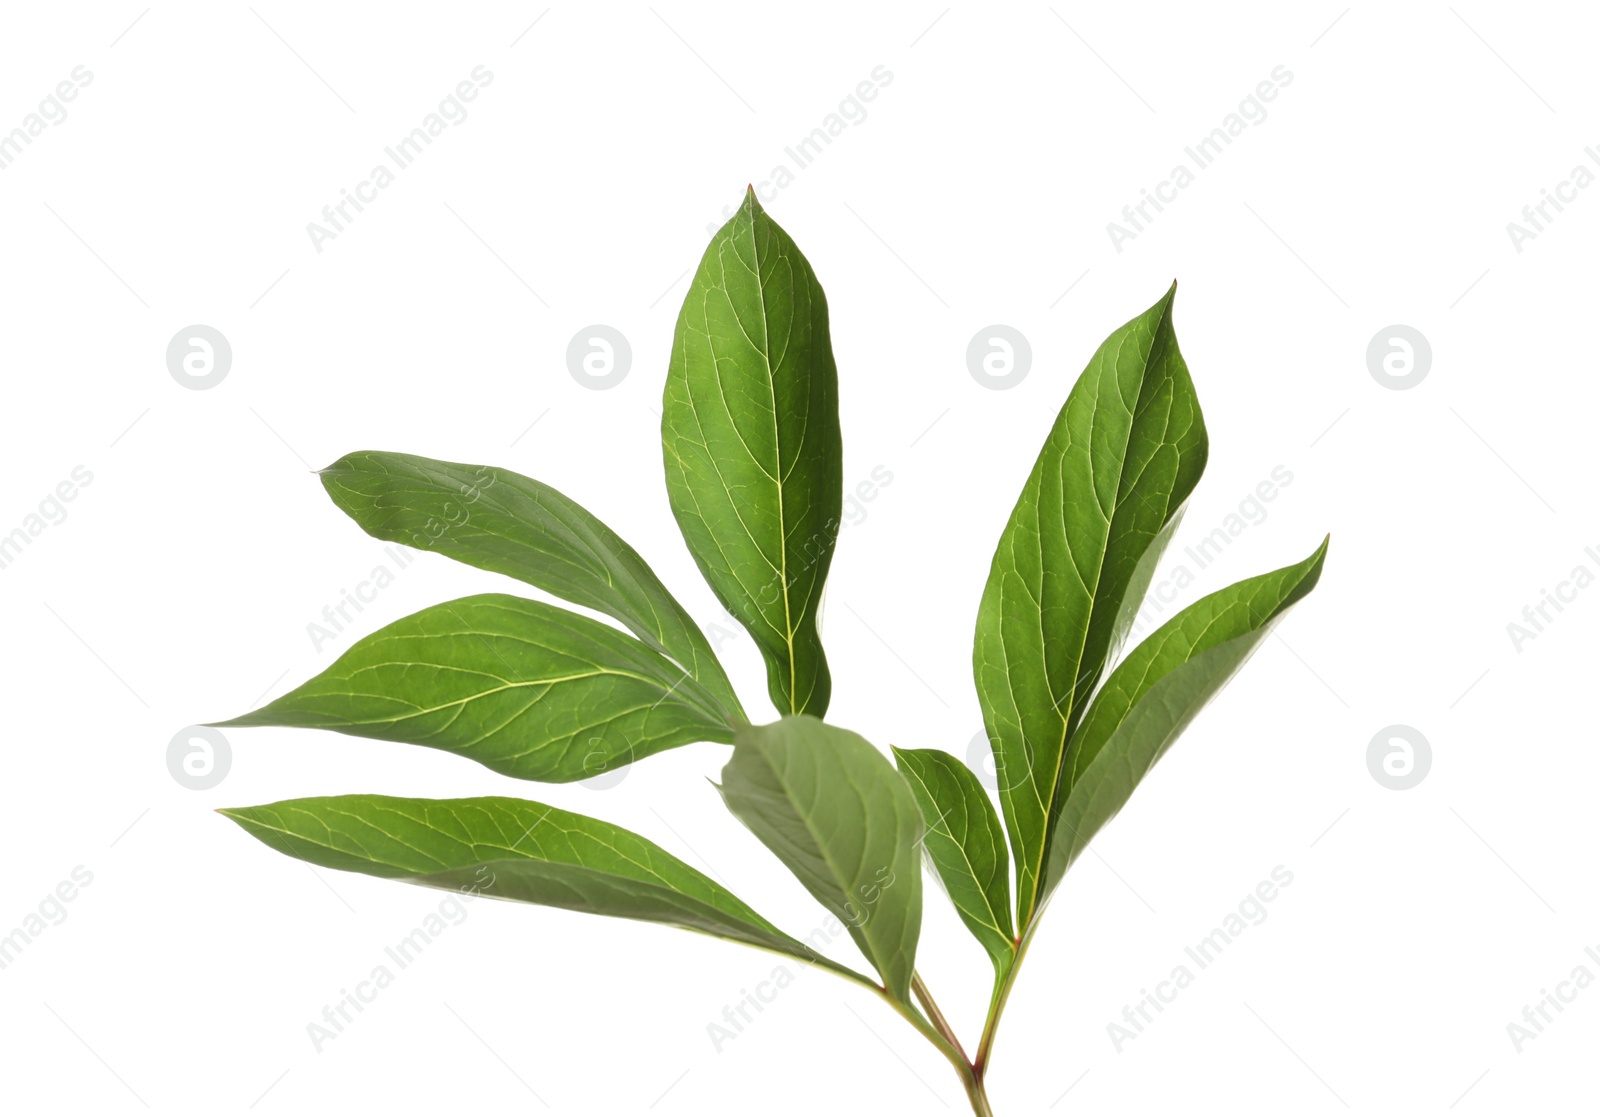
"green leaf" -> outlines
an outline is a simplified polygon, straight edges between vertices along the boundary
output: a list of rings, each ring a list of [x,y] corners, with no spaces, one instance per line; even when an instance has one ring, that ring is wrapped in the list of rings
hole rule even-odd
[[[907,1004],[921,919],[921,877],[918,850],[923,822],[910,788],[885,757],[861,736],[805,716],[792,716],[767,726],[738,726],[733,756],[723,770],[722,794],[731,812],[773,851],[825,908],[842,921],[891,994]]]
[[[1010,912],[1009,863],[1005,835],[997,814],[974,773],[956,757],[936,749],[893,749],[895,760],[913,792],[925,823],[924,847],[959,916],[999,968],[1017,953]]]
[[[1312,590],[1320,578],[1327,546],[1327,539],[1303,562],[1236,583],[1195,602],[1158,629],[1113,670],[1069,745],[1060,794],[1060,812],[1051,843],[1041,905],[1093,837],[1121,809],[1140,782],[1201,709],[1218,692],[1259,645],[1286,610]]]
[[[490,897],[677,926],[809,960],[864,981],[852,971],[822,958],[756,913],[726,889],[645,838],[610,823],[530,801],[500,797],[430,800],[368,794],[299,799],[221,811],[253,836],[279,852],[324,867]]]
[[[662,434],[669,500],[689,549],[721,604],[749,630],[767,665],[769,693],[780,714],[825,714],[832,684],[815,621],[840,522],[843,472],[835,370],[824,294],[809,264],[787,234],[763,212],[751,191],[739,211],[712,239],[693,280],[677,321],[663,404]]]
[[[1170,320],[1175,286],[1157,304],[1109,335],[1069,393],[999,541],[980,606],[974,646],[974,677],[1000,780],[1001,799],[1017,869],[1018,924],[1027,927],[1036,906],[1065,746],[1130,614],[1123,607],[1130,587],[1149,574],[1139,563],[1179,510],[1203,472],[1208,443],[1194,390]]]
[[[729,717],[747,720],[729,681],[701,630],[633,548],[578,503],[543,483],[502,468],[447,462],[407,454],[365,451],[347,455],[320,472],[321,481],[333,502],[372,537],[442,554],[478,568],[516,578],[574,604],[599,611],[621,622],[646,644],[679,663],[721,703]]]
[[[603,623],[548,604],[491,593],[440,604],[408,616],[359,641],[323,673],[258,710],[218,725],[309,727],[437,748],[463,755],[501,773],[523,779],[564,782],[585,778],[692,741],[730,743],[734,736],[716,701],[677,665],[635,639]]]

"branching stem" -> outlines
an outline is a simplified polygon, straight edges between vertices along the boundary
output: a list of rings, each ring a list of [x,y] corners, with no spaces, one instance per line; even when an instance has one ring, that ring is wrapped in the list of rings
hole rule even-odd
[[[922,1032],[949,1060],[960,1078],[976,1117],[993,1117],[980,1071],[969,1061],[959,1040],[919,975],[914,973],[912,981],[913,992],[927,1014],[926,1019],[912,1007],[898,1002],[886,992],[881,993],[892,1007]]]

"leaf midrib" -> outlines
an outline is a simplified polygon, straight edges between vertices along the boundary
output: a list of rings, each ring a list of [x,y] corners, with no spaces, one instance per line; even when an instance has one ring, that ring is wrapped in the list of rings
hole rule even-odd
[[[771,760],[761,746],[757,745],[758,754],[779,785],[785,797],[795,808],[795,812],[805,831],[833,878],[832,883],[844,896],[847,904],[852,902],[848,889],[844,886],[845,876],[816,827],[812,825],[810,813],[801,807],[785,769],[781,771]],[[845,780],[862,805],[861,818],[868,820],[871,816],[866,806],[864,793],[854,780]],[[853,933],[859,933],[864,940],[869,919],[857,924],[844,920]],[[866,855],[868,835],[864,824],[862,830],[862,858]],[[875,949],[869,959],[875,966],[879,960]],[[812,799],[814,805],[816,796],[814,786]]]
[[[1113,490],[1112,507],[1109,514],[1102,512],[1105,528],[1094,573],[1095,584],[1089,595],[1089,615],[1083,626],[1083,634],[1076,653],[1074,679],[1065,699],[1074,701],[1081,676],[1083,657],[1093,620],[1095,601],[1106,570],[1106,549],[1117,510],[1121,502],[1121,482],[1127,466],[1127,453],[1132,441],[1140,404],[1143,400],[1161,329],[1168,321],[1172,308],[1170,294],[1160,317],[1152,328],[1150,349],[1143,363],[1138,392],[1130,408],[1130,418],[1118,461],[1116,486]],[[1066,716],[1062,717],[1058,748],[1047,801],[1041,801],[1044,819],[1043,839],[1039,844],[1038,858],[1032,860],[1028,892],[1027,920],[1031,923],[1048,856],[1055,802],[1068,750],[1073,709],[1069,709]],[[1115,359],[1111,363],[1113,384],[1117,381]],[[1127,341],[1126,337],[1118,340],[1118,355]],[[1091,431],[1090,450],[1092,467],[1093,442]],[[1019,923],[1023,911],[1019,894]],[[1098,411],[1096,407],[1091,413],[1091,424]],[[1019,893],[1021,889],[1021,872],[1018,873]]]
[[[774,468],[769,476],[776,490],[779,531],[780,567],[778,571],[784,607],[784,638],[789,671],[789,695],[790,713],[800,713],[797,697],[798,681],[795,659],[794,631],[789,582],[787,575],[788,531],[784,499],[783,450],[776,397],[776,376],[771,357],[771,322],[768,314],[765,285],[761,272],[761,256],[756,230],[756,217],[752,212],[749,230],[755,284],[760,300],[763,331],[763,343],[760,350],[766,371],[766,383],[771,403],[774,455]],[[713,350],[713,367],[717,368],[719,387],[721,383],[720,367],[716,362]],[[724,265],[724,282],[726,286],[726,270]]]
[[[649,880],[573,861],[517,855],[513,849],[506,849],[504,857],[479,857],[467,863],[453,865],[443,862],[437,870],[414,870],[373,856],[362,851],[361,856],[371,864],[400,870],[408,875],[401,880],[413,880],[444,873],[456,872],[497,861],[580,870],[611,881],[657,889],[689,903],[698,905],[721,916],[783,939],[788,938],[778,928],[748,921],[745,917],[682,891],[657,873],[593,834],[583,834],[584,839],[596,841],[626,863],[648,874]],[[350,850],[250,817],[250,824],[285,836],[293,844],[304,844],[347,857],[353,856]],[[362,818],[363,825],[370,826],[388,839],[415,851],[420,855],[438,861],[437,857]],[[469,844],[442,831],[434,830],[441,838],[464,845]],[[333,832],[324,820],[317,819],[323,827]],[[482,843],[474,841],[470,845],[475,847]]]

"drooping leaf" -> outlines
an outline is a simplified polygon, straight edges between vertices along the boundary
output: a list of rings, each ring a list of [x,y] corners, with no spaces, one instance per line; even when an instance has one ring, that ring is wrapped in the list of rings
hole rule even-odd
[[[762,209],[751,191],[737,214],[712,238],[691,284],[677,321],[663,404],[662,436],[670,504],[690,550],[719,601],[748,629],[767,665],[769,694],[781,714],[825,714],[831,680],[815,621],[839,526],[842,497],[842,461],[835,366],[831,349],[826,299],[814,273],[790,237]]]
[[[444,603],[408,616],[357,642],[323,673],[256,711],[219,724],[225,726],[290,726],[325,729],[442,749],[465,756],[507,776],[551,782],[567,782],[593,776],[672,747],[695,742],[732,742],[733,731],[715,700],[679,666],[632,637],[598,621],[548,604],[500,594],[486,594]]]
[[[1094,355],[1061,410],[999,541],[981,603],[974,645],[975,681],[1000,780],[1001,799],[1017,869],[1018,924],[1026,928],[1037,902],[1051,812],[1067,741],[1099,679],[1119,626],[1130,619],[1123,602],[1139,574],[1140,560],[1183,504],[1203,470],[1208,445],[1197,399],[1171,324],[1174,287],[1158,303],[1111,334]]]
[[[805,716],[790,716],[768,726],[739,726],[733,756],[723,770],[721,792],[729,808],[795,875],[809,892],[845,926],[892,994],[907,1004],[921,919],[921,875],[918,851],[923,822],[910,788],[888,760],[861,736]]]
[[[1053,830],[1041,905],[1093,837],[1124,806],[1138,784],[1202,708],[1220,690],[1268,634],[1285,611],[1311,591],[1319,581],[1327,546],[1327,539],[1303,562],[1233,584],[1192,604],[1155,631],[1112,671],[1068,746],[1059,799],[1059,816]]]
[[[372,537],[442,554],[478,568],[517,578],[565,600],[613,616],[649,646],[679,663],[737,719],[745,715],[719,662],[701,630],[633,548],[579,504],[541,482],[502,468],[447,462],[406,454],[362,450],[345,456],[320,472],[321,482],[334,503]]]
[[[591,913],[667,924],[788,954],[855,976],[849,969],[827,961],[773,925],[717,883],[640,835],[603,821],[529,801],[502,797],[432,800],[370,795],[347,795],[293,800],[221,811],[261,842],[287,855],[325,867],[467,893]]]
[[[1015,955],[1016,947],[1010,910],[1009,863],[1005,834],[994,808],[974,773],[957,758],[937,749],[893,749],[894,756],[917,801],[925,823],[924,847],[960,918],[998,966]]]

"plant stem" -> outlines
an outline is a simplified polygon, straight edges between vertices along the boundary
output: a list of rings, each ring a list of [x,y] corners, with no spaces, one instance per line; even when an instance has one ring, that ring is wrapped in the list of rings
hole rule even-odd
[[[945,1018],[919,974],[913,972],[912,985],[914,993],[925,1009],[932,1024],[946,1041],[962,1058],[963,1062],[967,1061],[965,1052],[956,1034]]]
[[[972,1106],[975,1117],[993,1117],[993,1112],[987,1097],[984,1084],[980,1076],[974,1074],[964,1080],[967,1090],[968,1101]]]
[[[974,1073],[981,1083],[989,1062],[1001,1017],[1032,938],[1036,920],[1024,934],[1018,944],[1017,950],[1010,963],[997,972],[994,986],[984,1028],[973,1062]]]
[[[919,974],[914,973],[912,980],[913,991],[927,1013],[932,1029],[943,1042],[935,1042],[955,1067],[976,1117],[993,1117],[980,1069],[968,1061],[958,1037],[947,1021]]]

